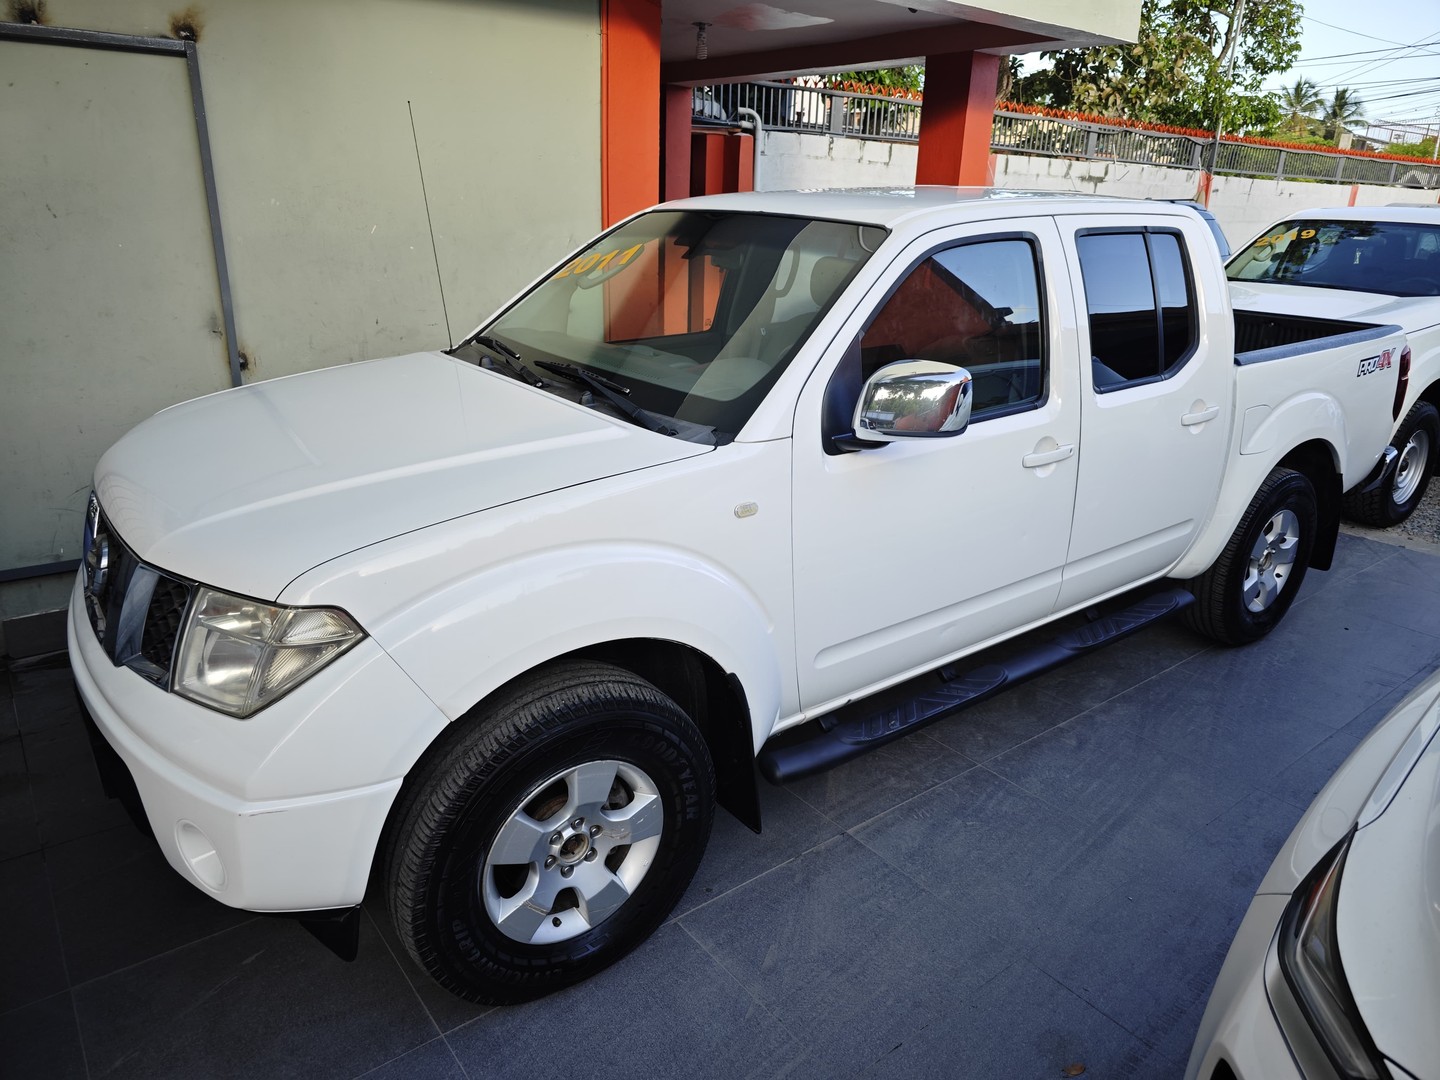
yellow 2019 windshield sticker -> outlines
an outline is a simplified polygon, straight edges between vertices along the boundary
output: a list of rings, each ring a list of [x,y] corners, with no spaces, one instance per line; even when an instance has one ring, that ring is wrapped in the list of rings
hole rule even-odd
[[[1254,241],[1258,246],[1277,245],[1289,240],[1293,240],[1297,238],[1306,239],[1314,238],[1317,234],[1316,229],[1292,230],[1286,233],[1276,234],[1272,236],[1263,236]]]

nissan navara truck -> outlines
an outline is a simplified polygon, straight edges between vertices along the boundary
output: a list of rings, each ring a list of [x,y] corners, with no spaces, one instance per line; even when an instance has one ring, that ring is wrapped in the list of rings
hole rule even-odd
[[[577,981],[617,960],[661,924],[701,861],[717,803],[758,829],[757,776],[780,782],[830,766],[1174,611],[1220,643],[1253,642],[1280,622],[1310,568],[1330,565],[1343,495],[1391,484],[1391,429],[1404,402],[1405,339],[1393,326],[1232,312],[1224,269],[1205,223],[1185,206],[1088,197],[922,188],[905,191],[741,194],[676,201],[633,216],[560,261],[457,346],[259,382],[170,407],[125,435],[98,462],[68,626],[73,672],[113,786],[133,792],[169,864],[199,890],[234,908],[298,915],[343,954],[355,951],[358,907],[373,880],[413,961],[454,994],[476,1002],[517,1002]],[[973,654],[1060,618],[1071,628],[995,662]],[[1076,627],[1072,614],[1109,610]]]

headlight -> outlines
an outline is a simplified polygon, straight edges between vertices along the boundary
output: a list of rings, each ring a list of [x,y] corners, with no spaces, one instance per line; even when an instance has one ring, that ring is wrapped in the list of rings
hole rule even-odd
[[[347,613],[336,609],[275,606],[200,586],[190,607],[180,642],[173,686],[175,692],[214,709],[242,718],[248,717],[309,678],[365,637]]]
[[[1336,930],[1336,908],[1341,874],[1354,833],[1353,829],[1302,882],[1287,906],[1278,931],[1278,958],[1286,981],[1327,1056],[1343,1080],[1391,1080],[1391,1076],[1363,1023],[1343,973]]]

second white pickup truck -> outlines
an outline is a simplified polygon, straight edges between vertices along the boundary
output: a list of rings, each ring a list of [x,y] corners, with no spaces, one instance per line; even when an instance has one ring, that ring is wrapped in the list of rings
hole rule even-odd
[[[1268,228],[1227,264],[1233,304],[1249,318],[1272,311],[1397,325],[1405,332],[1412,359],[1408,388],[1391,439],[1398,456],[1392,484],[1349,496],[1343,505],[1347,515],[1369,525],[1386,527],[1403,523],[1421,503],[1440,459],[1440,206],[1429,204],[1383,207],[1352,207],[1307,210]]]
[[[775,781],[823,768],[1176,609],[1220,642],[1249,642],[1274,628],[1311,567],[1330,563],[1342,492],[1389,482],[1385,450],[1400,402],[1403,337],[1392,328],[1257,315],[1238,326],[1251,346],[1239,355],[1224,272],[1204,223],[1187,208],[1091,198],[921,188],[917,191],[723,196],[665,205],[628,220],[551,269],[457,349],[345,366],[232,390],[170,408],[123,437],[100,461],[69,625],[73,670],[111,783],[135,791],[168,862],[197,887],[232,907],[302,914],[342,952],[355,949],[356,912],[374,867],[405,949],[444,987],[475,1002],[523,1001],[583,978],[624,955],[664,920],[701,861],[716,801],[758,829],[757,767]],[[1123,610],[998,664],[970,668],[966,655],[1145,585]]]

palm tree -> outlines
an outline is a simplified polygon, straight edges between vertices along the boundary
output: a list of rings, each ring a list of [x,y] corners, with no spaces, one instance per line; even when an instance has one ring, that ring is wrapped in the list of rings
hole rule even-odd
[[[1317,85],[1308,79],[1300,78],[1293,86],[1283,89],[1279,94],[1279,103],[1281,110],[1287,114],[1286,127],[1293,134],[1303,134],[1307,123],[1324,104]]]
[[[1364,114],[1363,101],[1348,88],[1337,88],[1330,102],[1325,105],[1325,112],[1322,118],[1326,126],[1326,138],[1335,141],[1341,132],[1345,130],[1348,124],[1362,118]]]

